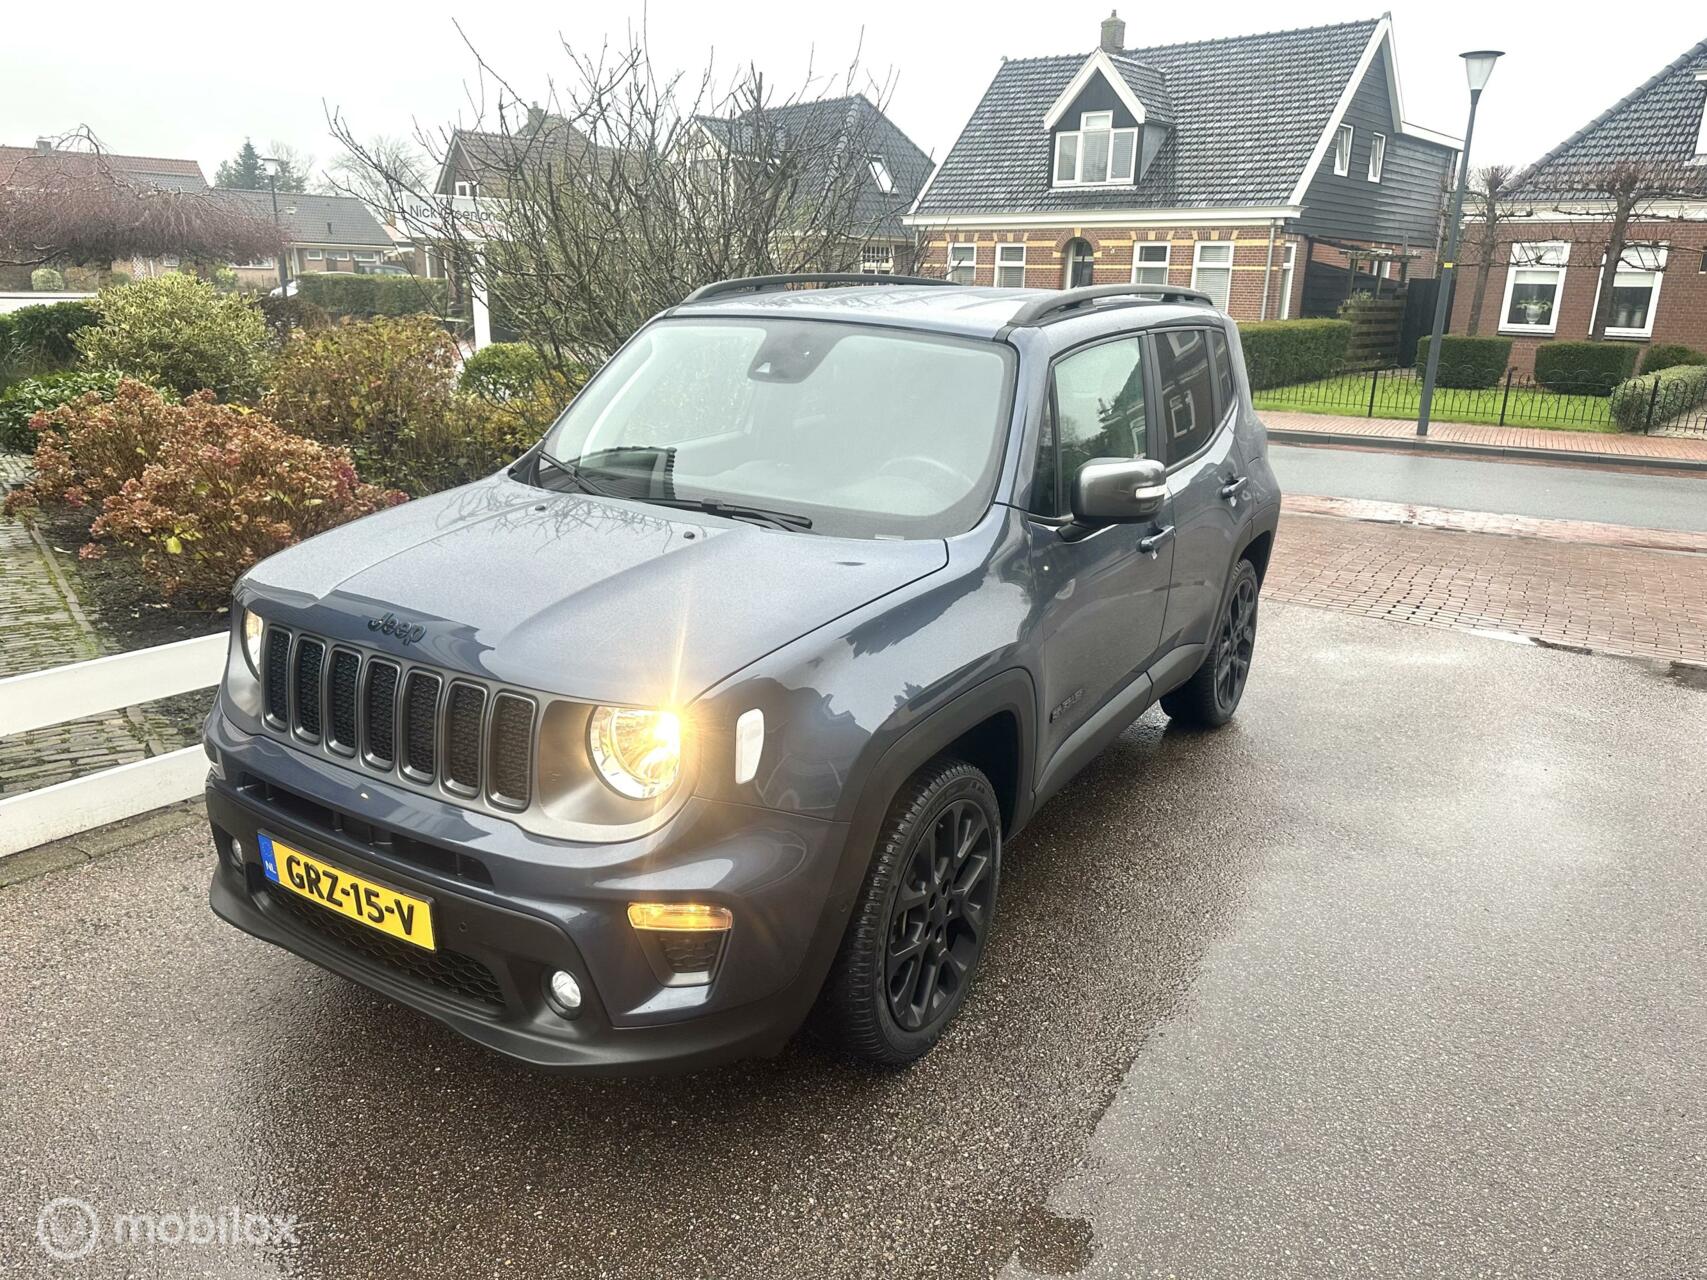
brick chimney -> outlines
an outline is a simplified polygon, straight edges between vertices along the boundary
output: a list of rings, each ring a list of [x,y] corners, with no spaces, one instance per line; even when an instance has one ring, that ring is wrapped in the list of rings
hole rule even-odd
[[[1100,28],[1100,47],[1104,52],[1117,53],[1124,49],[1125,37],[1125,24],[1118,16],[1117,12],[1111,10],[1109,17],[1102,21]]]
[[[39,137],[36,141],[36,149],[38,153],[45,155],[54,153],[55,148],[53,140],[46,138]]]

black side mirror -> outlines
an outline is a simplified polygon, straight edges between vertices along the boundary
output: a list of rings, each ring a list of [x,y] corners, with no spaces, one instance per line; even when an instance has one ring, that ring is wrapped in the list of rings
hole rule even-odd
[[[1071,485],[1071,506],[1075,522],[1086,527],[1154,520],[1162,511],[1168,495],[1165,468],[1160,461],[1152,459],[1120,459],[1092,459],[1080,467]]]

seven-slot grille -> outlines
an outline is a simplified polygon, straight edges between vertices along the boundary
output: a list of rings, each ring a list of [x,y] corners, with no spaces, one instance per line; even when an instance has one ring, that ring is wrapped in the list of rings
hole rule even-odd
[[[439,785],[465,799],[487,798],[498,807],[520,811],[530,804],[536,705],[532,698],[504,690],[490,696],[485,686],[419,666],[409,666],[276,627],[267,628],[263,656],[263,701],[268,725],[347,757],[355,754],[370,770],[399,773],[414,783]]]

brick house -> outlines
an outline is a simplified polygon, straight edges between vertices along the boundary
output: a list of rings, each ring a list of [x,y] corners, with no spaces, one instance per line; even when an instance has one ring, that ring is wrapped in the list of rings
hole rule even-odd
[[[1006,60],[909,216],[928,267],[974,283],[1049,288],[1091,283],[1149,282],[1198,287],[1242,321],[1332,314],[1353,290],[1385,291],[1409,276],[1433,276],[1443,217],[1443,193],[1457,154],[1458,140],[1411,125],[1403,115],[1390,18],[1152,48],[1125,48],[1125,23],[1110,15],[1091,54]]]
[[[360,199],[348,196],[277,192],[278,220],[284,237],[287,273],[291,277],[320,272],[360,272],[374,270],[394,248],[393,239]],[[240,289],[270,289],[279,283],[276,260],[268,259],[234,265]],[[274,215],[273,193],[268,190],[221,189],[220,196],[237,201],[258,217],[271,221]]]
[[[1525,170],[1506,189],[1492,251],[1484,251],[1480,222],[1467,223],[1451,330],[1468,333],[1478,272],[1486,252],[1489,270],[1477,331],[1514,337],[1512,364],[1524,372],[1532,370],[1535,348],[1549,340],[1583,340],[1589,336],[1609,242],[1610,203],[1599,180],[1621,164],[1639,164],[1662,180],[1667,195],[1641,202],[1629,223],[1605,337],[1634,344],[1679,343],[1707,352],[1707,40],[1703,40]]]

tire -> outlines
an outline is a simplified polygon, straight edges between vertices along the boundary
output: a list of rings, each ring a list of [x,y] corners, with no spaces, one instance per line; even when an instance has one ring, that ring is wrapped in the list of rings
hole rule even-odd
[[[1001,855],[1001,820],[997,799],[987,776],[969,763],[943,757],[926,765],[905,782],[888,811],[846,933],[820,999],[818,1025],[821,1034],[845,1055],[869,1064],[901,1068],[931,1049],[961,1009],[993,925]]]
[[[1242,558],[1236,566],[1213,633],[1211,646],[1198,670],[1180,687],[1163,696],[1159,701],[1170,718],[1187,725],[1205,728],[1218,728],[1232,719],[1244,692],[1254,651],[1260,586],[1254,566]]]

